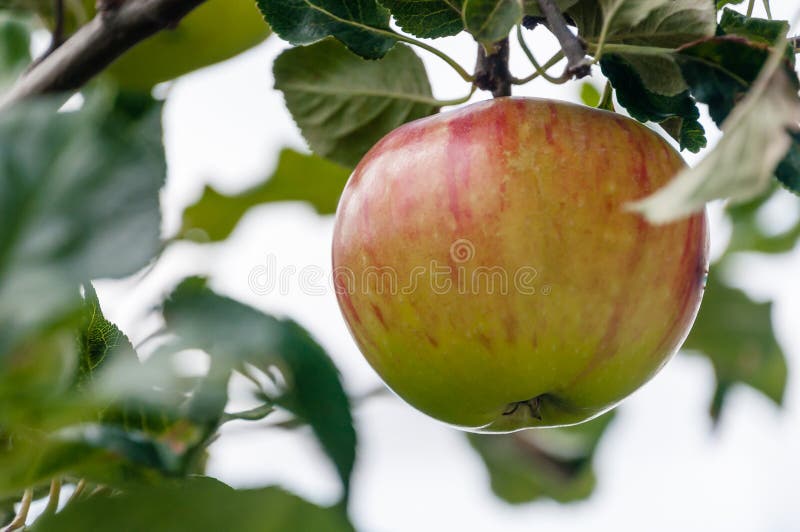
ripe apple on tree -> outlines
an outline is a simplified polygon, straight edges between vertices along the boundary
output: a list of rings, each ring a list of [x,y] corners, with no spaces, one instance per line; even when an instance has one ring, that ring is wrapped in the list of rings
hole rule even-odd
[[[579,423],[607,411],[653,376],[677,350],[688,333],[701,301],[707,267],[707,225],[705,213],[667,225],[651,225],[624,206],[653,193],[685,166],[683,160],[662,138],[641,124],[620,115],[574,105],[534,99],[500,98],[406,124],[385,136],[360,162],[345,188],[337,214],[333,246],[333,261],[338,301],[353,336],[369,363],[396,393],[422,411],[442,421],[471,430],[493,432]]]

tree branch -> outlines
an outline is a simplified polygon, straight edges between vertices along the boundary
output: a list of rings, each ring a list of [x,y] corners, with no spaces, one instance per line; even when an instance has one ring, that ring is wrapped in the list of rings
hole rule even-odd
[[[77,90],[126,51],[138,43],[162,30],[173,27],[186,15],[206,0],[106,0],[100,2],[97,15],[45,58],[22,76],[0,102],[0,110],[33,96]]]
[[[490,91],[494,97],[511,96],[511,90],[512,78],[509,68],[509,40],[506,38],[492,45],[492,49],[487,53],[482,44],[478,44],[478,53],[475,71],[475,79],[474,83],[479,89]]]
[[[565,73],[568,77],[582,78],[590,74],[591,63],[586,56],[586,50],[581,42],[569,29],[564,16],[558,8],[554,0],[537,0],[539,7],[547,22],[547,26],[559,42],[566,56],[568,61]]]

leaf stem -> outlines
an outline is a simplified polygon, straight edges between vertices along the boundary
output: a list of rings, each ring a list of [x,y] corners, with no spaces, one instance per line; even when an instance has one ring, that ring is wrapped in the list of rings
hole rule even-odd
[[[560,49],[558,52],[542,65],[537,68],[537,64],[534,64],[536,71],[530,75],[524,78],[516,78],[512,79],[512,84],[521,85],[529,82],[543,74],[548,69],[563,59],[565,54]]]
[[[539,64],[532,52],[525,42],[522,30],[522,26],[518,24],[516,33],[519,44],[521,48],[533,66],[535,70],[534,74],[528,78],[523,79],[530,81],[539,75],[551,83],[558,84],[564,83],[568,78],[564,78],[563,75],[559,77],[555,77],[547,74],[546,70],[549,66],[544,68]],[[557,57],[556,62],[560,61],[563,56],[563,51],[559,51],[554,58]],[[524,80],[517,80],[516,81],[521,82]]]
[[[231,413],[225,413],[222,418],[221,423],[223,423],[234,420],[255,421],[263,419],[273,412],[275,409],[274,404],[266,403],[257,407],[243,411]]]
[[[429,52],[443,60],[446,63],[465,81],[472,83],[474,80],[474,76],[469,74],[464,68],[448,55],[422,41],[391,31],[377,30],[378,33],[385,34],[394,38],[399,41],[407,43],[418,47]]]
[[[768,18],[770,21],[773,18],[771,12],[770,5],[770,1],[768,0],[763,0],[763,4]]]
[[[747,8],[746,15],[747,17],[751,17],[754,9],[755,0],[749,0]]]
[[[677,51],[672,48],[668,48],[649,46],[645,46],[621,44],[607,44],[601,48],[601,44],[588,43],[590,53],[595,57],[595,61],[599,61],[603,52],[620,53],[624,53],[640,55],[657,55],[672,54]]]

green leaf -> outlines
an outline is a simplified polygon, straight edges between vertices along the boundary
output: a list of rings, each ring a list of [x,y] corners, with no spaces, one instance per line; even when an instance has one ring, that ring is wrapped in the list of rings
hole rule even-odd
[[[400,44],[379,61],[365,61],[347,52],[344,47],[332,40],[326,40],[311,46],[286,50],[274,62],[275,87],[283,92],[290,112],[314,152],[349,167],[355,166],[361,158],[379,139],[403,123],[432,114],[437,108],[423,64],[410,48]]]
[[[354,530],[341,508],[326,508],[317,506],[275,487],[249,490],[235,490],[216,480],[205,477],[197,477],[185,481],[156,486],[131,489],[113,496],[96,496],[70,504],[59,513],[46,516],[36,522],[33,531],[72,532],[79,530],[103,531],[138,530],[185,532],[234,530],[238,532],[280,532],[289,530],[343,532]]]
[[[527,15],[538,16],[542,16],[540,8],[538,4],[538,0],[523,0],[524,8],[524,13]],[[579,0],[556,0],[555,4],[562,12],[566,12],[570,8],[579,2]]]
[[[509,503],[518,504],[546,498],[564,502],[586,499],[591,495],[595,485],[593,466],[594,453],[614,414],[610,413],[588,422],[572,427],[523,431],[502,435],[469,434],[467,438],[483,460],[489,472],[492,490],[499,497]]]
[[[0,90],[11,85],[31,61],[30,50],[30,35],[27,25],[13,18],[0,18]]]
[[[217,295],[206,288],[203,280],[195,278],[184,281],[176,288],[164,305],[164,315],[168,328],[180,337],[185,345],[205,350],[212,358],[212,369],[216,363],[235,368],[247,363],[268,372],[271,367],[280,370],[287,385],[281,396],[274,398],[274,402],[288,409],[309,424],[336,467],[347,493],[355,456],[356,437],[352,422],[348,399],[341,384],[338,371],[322,347],[310,337],[304,329],[291,320],[279,320],[228,298]]]
[[[383,57],[396,43],[389,27],[389,11],[373,0],[257,0],[258,6],[272,29],[282,38],[296,45],[311,44],[331,35],[346,45],[348,49],[366,59],[377,59]]]
[[[110,359],[119,356],[138,361],[137,356],[128,338],[112,323],[104,317],[95,291],[91,283],[87,283],[84,287],[85,292],[82,316],[83,321],[78,331],[78,351],[79,355],[78,382],[83,385],[94,378],[96,371]]]
[[[523,12],[523,6],[521,0],[464,0],[463,15],[466,30],[474,36],[476,40],[486,46],[490,45],[508,36],[511,29],[522,20]]]
[[[687,149],[696,153],[706,145],[704,130],[699,121],[700,113],[683,80],[679,69],[672,59],[666,56],[639,56],[632,54],[605,54],[601,60],[601,66],[603,73],[610,81],[616,91],[618,101],[633,117],[642,122],[651,121],[660,123],[670,119],[676,119],[680,121],[675,133],[681,149]]]
[[[319,214],[330,214],[335,212],[339,197],[349,175],[349,170],[318,156],[302,154],[289,149],[285,149],[281,152],[277,168],[268,180],[245,192],[231,196],[225,195],[207,186],[200,200],[184,211],[182,228],[179,234],[181,238],[196,238],[199,232],[202,236],[201,240],[219,241],[227,238],[243,215],[253,206],[276,201],[307,201]]]
[[[771,303],[755,303],[745,293],[721,283],[715,276],[711,274],[698,318],[682,349],[700,352],[709,358],[714,367],[717,381],[717,386],[710,411],[713,418],[718,419],[727,393],[734,384],[741,382],[761,392],[778,404],[782,403],[787,377],[787,368],[784,353],[774,337],[771,315]]]
[[[455,35],[464,29],[464,24],[462,16],[462,10],[463,0],[379,0],[382,4],[390,10],[400,28],[404,31],[421,38],[435,38]]]
[[[752,42],[756,42],[772,46],[781,38],[785,38],[789,30],[789,23],[785,21],[769,20],[752,17],[748,17],[730,9],[725,9],[719,23],[718,32],[724,35],[733,35],[745,38]]]
[[[800,194],[800,134],[795,133],[793,136],[793,141],[788,153],[778,166],[776,170],[776,178],[787,188],[797,194]]]
[[[787,132],[790,128],[796,129],[800,120],[800,98],[797,93],[797,85],[788,78],[779,60],[764,69],[756,86],[728,117],[722,126],[723,137],[715,148],[696,166],[682,171],[669,184],[650,196],[631,205],[631,209],[643,213],[650,222],[662,223],[678,219],[705,206],[706,202],[720,198],[730,198],[736,201],[744,201],[756,197],[766,189],[776,168],[791,146],[792,138]]]
[[[800,235],[800,221],[796,222],[794,226],[778,234],[773,234],[766,232],[758,220],[758,216],[765,203],[776,194],[789,194],[776,186],[777,189],[748,202],[736,204],[727,204],[726,212],[732,224],[732,231],[730,241],[726,250],[726,256],[736,252],[783,253],[791,251],[795,246]],[[800,198],[793,197],[795,207],[800,209]]]
[[[567,12],[576,21],[581,36],[590,43],[597,44],[602,34],[605,33],[605,42],[671,48],[714,35],[716,28],[716,14],[713,4],[707,0],[582,0]]]
[[[586,105],[592,107],[597,107],[600,102],[601,98],[601,94],[594,85],[588,82],[586,82],[581,85],[580,94],[581,101]]]
[[[57,102],[30,102],[4,111],[0,117],[0,228],[0,357],[22,339],[80,309],[79,285],[87,279],[129,275],[145,265],[159,249],[160,220],[158,192],[164,181],[166,170],[161,134],[159,113],[150,113],[137,121],[124,118],[113,110],[108,99],[90,99],[79,112],[56,113]]]
[[[686,81],[696,100],[709,106],[709,115],[719,127],[734,107],[749,90],[769,58],[769,48],[765,45],[751,43],[739,37],[723,36],[703,40],[686,46],[679,49],[676,58]]]

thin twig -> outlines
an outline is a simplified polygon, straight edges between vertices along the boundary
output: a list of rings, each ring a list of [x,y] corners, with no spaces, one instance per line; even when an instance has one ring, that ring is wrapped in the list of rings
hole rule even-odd
[[[567,58],[567,63],[565,74],[570,78],[581,78],[590,74],[591,68],[591,62],[586,56],[586,51],[581,41],[569,29],[566,21],[563,15],[553,0],[537,0],[540,9],[547,21],[547,26],[559,42]]]
[[[42,515],[46,515],[55,514],[58,509],[60,498],[60,494],[62,486],[62,483],[60,479],[56,478],[51,481],[50,490],[49,492],[47,505]]]
[[[20,507],[13,521],[3,528],[1,532],[11,532],[19,530],[25,527],[25,525],[28,515],[33,497],[33,489],[26,489],[21,500]]]
[[[121,2],[106,2],[93,19],[83,26],[65,42],[33,68],[24,74],[0,102],[0,110],[22,100],[39,95],[72,91],[76,90],[109,65],[122,54],[136,44],[162,30],[173,27],[186,15],[206,0],[137,0]]]

